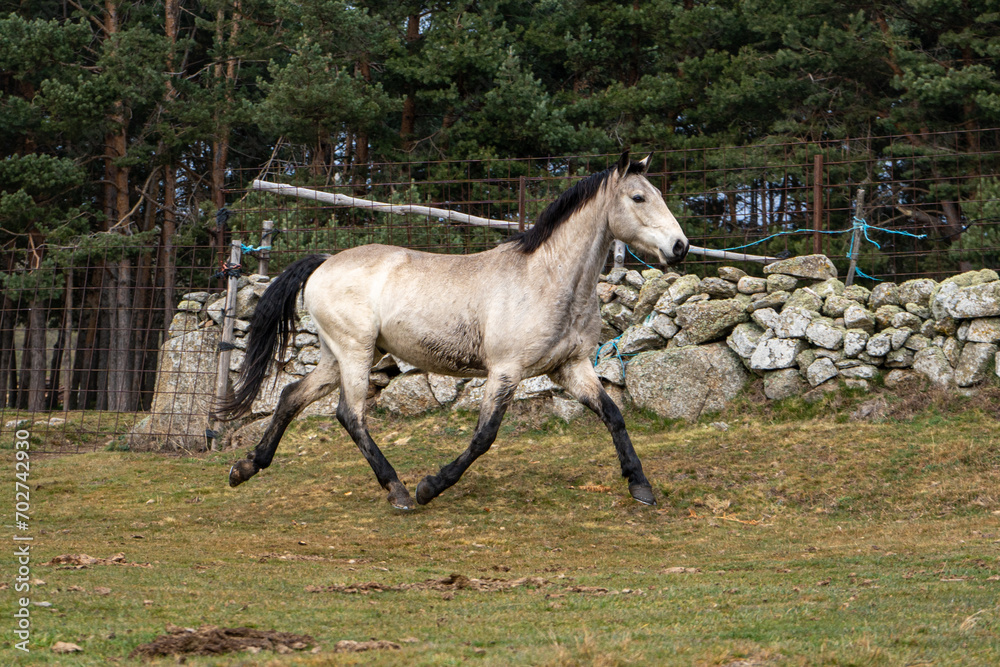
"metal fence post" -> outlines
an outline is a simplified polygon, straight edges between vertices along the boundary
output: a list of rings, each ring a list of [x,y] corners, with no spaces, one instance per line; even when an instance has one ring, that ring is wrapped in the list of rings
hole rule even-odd
[[[823,211],[822,190],[823,164],[824,160],[822,152],[814,156],[813,193],[813,250],[814,254],[821,254],[822,250],[821,237],[822,218]]]

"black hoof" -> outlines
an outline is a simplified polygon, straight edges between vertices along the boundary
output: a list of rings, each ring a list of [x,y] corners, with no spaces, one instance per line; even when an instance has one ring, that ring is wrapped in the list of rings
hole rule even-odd
[[[652,506],[657,504],[651,486],[634,484],[629,486],[629,492],[634,499],[642,504]]]
[[[416,489],[416,499],[418,504],[425,505],[435,498],[437,494],[433,491],[431,482],[428,480],[432,479],[428,476],[421,480]]]
[[[258,472],[256,465],[250,459],[243,459],[234,464],[231,469],[229,475],[229,486],[235,487],[248,480]]]
[[[390,482],[389,489],[388,502],[395,508],[401,510],[413,510],[415,506],[414,502],[404,485],[400,482]]]

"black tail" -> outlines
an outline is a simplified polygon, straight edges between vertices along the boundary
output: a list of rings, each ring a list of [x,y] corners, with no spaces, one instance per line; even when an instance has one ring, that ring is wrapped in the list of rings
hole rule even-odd
[[[312,255],[296,261],[284,270],[268,287],[258,302],[250,324],[247,349],[233,393],[216,404],[214,413],[217,418],[228,421],[248,414],[274,358],[276,349],[280,358],[284,356],[293,329],[297,296],[313,272],[327,259],[330,255]]]

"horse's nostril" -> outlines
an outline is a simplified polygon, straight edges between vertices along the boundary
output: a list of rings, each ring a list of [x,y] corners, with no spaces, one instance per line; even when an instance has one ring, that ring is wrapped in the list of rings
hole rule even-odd
[[[688,251],[688,244],[681,240],[678,240],[675,244],[673,248],[673,252],[675,259],[679,261],[685,257]]]

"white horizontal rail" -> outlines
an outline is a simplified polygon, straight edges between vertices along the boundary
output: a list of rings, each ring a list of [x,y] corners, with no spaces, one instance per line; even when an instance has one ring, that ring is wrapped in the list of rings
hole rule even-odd
[[[276,183],[255,179],[251,185],[251,189],[318,201],[337,206],[353,207],[387,213],[402,214],[412,214],[436,217],[456,222],[502,229],[517,230],[518,222],[485,218],[446,209],[410,204],[391,204],[306,188]],[[763,263],[774,262],[777,258],[720,250],[707,249],[691,245],[689,250],[690,254],[725,260]]]

